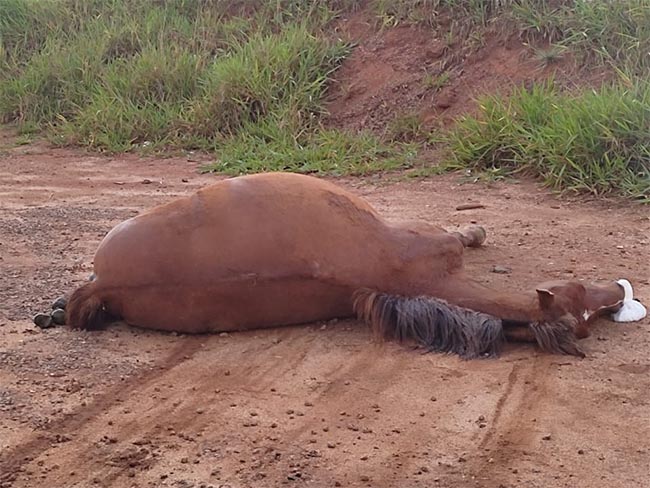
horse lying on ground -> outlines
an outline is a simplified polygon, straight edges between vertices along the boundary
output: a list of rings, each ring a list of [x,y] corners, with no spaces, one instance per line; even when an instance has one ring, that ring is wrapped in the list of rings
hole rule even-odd
[[[621,309],[626,293],[620,283],[587,286],[577,281],[547,282],[528,292],[501,292],[482,286],[462,272],[463,247],[479,246],[485,238],[484,230],[475,226],[466,232],[452,233],[424,222],[396,224],[386,222],[364,200],[331,183],[313,177],[284,173],[273,173],[232,178],[204,188],[193,195],[165,204],[115,226],[102,241],[94,259],[95,279],[74,291],[67,306],[66,321],[73,328],[96,329],[117,318],[139,327],[187,333],[219,332],[297,324],[357,315],[367,321],[382,337],[414,340],[432,350],[453,352],[469,358],[496,353],[504,339],[534,341],[547,351],[582,355],[574,339],[588,336],[588,324],[597,316]]]

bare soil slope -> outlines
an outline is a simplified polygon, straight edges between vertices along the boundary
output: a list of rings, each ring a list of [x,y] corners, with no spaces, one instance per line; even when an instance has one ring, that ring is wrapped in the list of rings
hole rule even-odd
[[[545,64],[519,36],[496,29],[473,34],[483,36],[480,42],[472,39],[451,41],[430,28],[408,25],[377,30],[372,11],[362,10],[340,21],[337,32],[340,36],[355,43],[355,48],[336,75],[336,81],[331,88],[327,108],[329,112],[328,125],[355,130],[370,130],[381,134],[395,121],[406,116],[417,116],[424,127],[445,126],[458,117],[476,111],[477,101],[481,96],[500,93],[506,96],[515,87],[525,86],[552,78],[561,86],[597,86],[609,76],[600,67],[589,71],[577,65],[569,53]]]
[[[622,325],[603,320],[585,343],[586,360],[541,354],[529,346],[510,347],[500,359],[466,362],[451,356],[424,354],[393,344],[378,347],[361,324],[350,321],[219,336],[181,336],[142,331],[119,325],[102,332],[88,333],[60,328],[40,331],[31,324],[30,316],[89,276],[95,246],[114,224],[150,206],[190,192],[214,179],[196,174],[198,162],[181,159],[111,158],[37,146],[4,150],[0,163],[0,481],[1,487],[279,487],[283,486],[418,487],[647,487],[650,428],[650,322]],[[487,246],[467,253],[467,266],[480,279],[499,287],[522,288],[550,278],[632,279],[641,299],[650,302],[648,251],[650,227],[647,209],[614,203],[557,200],[531,183],[470,184],[456,174],[423,181],[404,181],[394,177],[338,180],[341,184],[362,195],[391,219],[424,219],[453,228],[476,220],[488,228]],[[457,213],[456,204],[481,201],[487,208]],[[511,268],[511,274],[490,273],[494,264]]]

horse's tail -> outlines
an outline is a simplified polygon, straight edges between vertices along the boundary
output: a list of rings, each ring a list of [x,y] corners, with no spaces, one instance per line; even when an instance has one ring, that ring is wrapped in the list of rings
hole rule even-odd
[[[107,312],[104,304],[99,294],[97,281],[92,281],[81,286],[74,291],[71,296],[66,307],[66,322],[71,328],[93,330],[102,328],[109,320],[110,316]]]
[[[432,351],[454,353],[468,359],[483,356],[492,356],[497,355],[504,340],[503,325],[501,320],[493,316],[452,305],[443,300],[431,297],[418,297],[412,298],[392,295],[361,288],[353,295],[353,309],[357,316],[366,322],[380,339],[392,339],[400,342],[411,340]]]

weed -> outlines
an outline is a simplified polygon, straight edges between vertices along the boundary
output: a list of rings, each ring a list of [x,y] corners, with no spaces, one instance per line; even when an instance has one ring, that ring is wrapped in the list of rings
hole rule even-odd
[[[563,57],[567,50],[568,49],[564,46],[556,44],[553,44],[546,48],[534,48],[534,57],[542,66],[546,67],[550,65],[560,61]]]
[[[647,54],[650,50],[650,7],[647,0],[606,0],[602,1],[580,0],[566,0],[558,2],[551,2],[547,0],[522,0],[513,6],[511,14],[519,26],[523,36],[531,42],[544,40],[570,48],[584,62],[597,63],[604,66],[610,66],[635,74],[647,73],[650,68],[650,59]]]
[[[571,50],[582,62],[614,67],[635,74],[647,73],[650,65],[650,7],[647,0],[435,0],[375,0],[373,4],[378,18],[384,19],[384,23],[391,26],[406,23],[428,26],[436,30],[449,46],[463,43],[468,50],[476,49],[484,44],[483,27],[500,25],[502,30],[511,23],[523,39],[533,46],[555,44],[543,55],[542,62],[554,62],[562,52],[562,47]],[[506,31],[511,32],[513,27],[507,27]]]
[[[441,141],[439,135],[424,134],[418,118],[408,114],[396,117],[386,130],[386,143],[365,133],[357,135],[323,128],[319,122],[329,81],[351,48],[327,35],[332,22],[342,11],[351,12],[363,4],[358,0],[241,0],[0,0],[0,120],[17,124],[24,140],[41,131],[56,144],[79,144],[110,151],[181,149],[214,150],[220,159],[211,168],[234,173],[281,169],[304,172],[356,173],[412,166],[415,144],[449,144],[453,152],[448,162],[458,167],[470,166],[488,179],[522,171],[539,175],[554,188],[584,190],[598,194],[616,191],[648,199],[649,91],[646,79],[650,66],[650,11],[647,0],[372,0],[370,6],[386,26],[409,23],[436,29],[436,36],[455,48],[437,75],[424,75],[423,86],[438,91],[451,81],[448,67],[485,43],[486,33],[498,26],[515,26],[522,38],[531,44],[540,63],[548,66],[567,54],[584,65],[609,67],[619,76],[617,85],[575,95],[563,94],[549,84],[519,91],[511,99],[491,97],[481,101],[481,117],[467,117]],[[438,169],[416,168],[414,174],[442,170]]]
[[[323,130],[304,133],[296,137],[275,122],[267,121],[241,133],[233,138],[217,144],[215,149],[219,160],[205,170],[238,174],[267,171],[289,171],[301,173],[343,175],[341,174],[366,175],[374,172],[409,167],[416,154],[416,148],[412,145],[389,146],[381,143],[375,136],[366,133],[352,134],[336,130]]]
[[[405,152],[389,150],[373,138],[320,130],[318,119],[323,111],[322,100],[331,76],[351,47],[330,39],[321,33],[340,11],[351,11],[359,7],[359,0],[289,0],[229,2],[225,0],[86,0],[0,0],[0,117],[7,122],[14,122],[25,130],[45,130],[50,141],[59,145],[85,145],[112,152],[171,148],[218,150],[225,167],[244,172],[254,168],[279,168],[283,165],[346,173],[346,163],[358,173],[405,163]],[[236,165],[243,161],[249,168]]]
[[[203,89],[201,94],[191,105],[187,120],[188,126],[199,134],[208,137],[219,134],[234,135],[246,124],[269,118],[280,120],[287,130],[307,128],[315,115],[321,112],[320,100],[330,76],[347,52],[347,47],[340,43],[331,44],[310,34],[306,28],[299,26],[288,28],[278,35],[252,37],[249,41],[236,47],[230,57],[216,60],[207,71],[201,82]]]
[[[486,24],[489,19],[501,12],[507,7],[515,3],[513,0],[374,0],[373,5],[376,13],[385,26],[393,26],[404,23],[418,24],[436,28],[440,26],[440,19],[446,21],[450,16],[457,22],[467,27]]]
[[[16,146],[29,145],[33,140],[31,136],[27,134],[23,134],[16,138],[15,143]]]
[[[435,76],[431,74],[426,74],[423,79],[423,85],[426,89],[430,89],[439,90],[443,88],[449,84],[451,79],[451,74],[447,71],[445,71]]]
[[[534,86],[531,90],[520,89],[510,98],[486,97],[480,102],[481,113],[479,117],[464,117],[448,135],[450,147],[449,163],[457,167],[469,167],[474,169],[513,173],[524,172],[540,176],[551,187],[562,190],[586,191],[597,195],[615,192],[619,192],[644,200],[650,199],[650,92],[650,82],[639,81],[628,89],[618,84],[576,94],[565,94],[558,91],[552,83]]]
[[[409,142],[421,139],[423,135],[422,122],[420,118],[417,114],[407,114],[398,116],[391,121],[387,129],[387,136],[390,141],[397,142]]]

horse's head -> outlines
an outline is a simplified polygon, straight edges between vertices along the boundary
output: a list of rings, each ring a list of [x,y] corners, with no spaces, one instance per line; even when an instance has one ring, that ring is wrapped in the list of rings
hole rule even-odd
[[[621,280],[605,284],[584,284],[578,281],[556,281],[544,283],[537,287],[537,293],[543,322],[550,322],[561,321],[572,325],[578,336],[587,336],[586,326],[596,318],[606,313],[615,313],[621,311],[622,307],[635,305],[638,311],[646,311],[639,303],[632,303],[632,288],[627,280]],[[642,318],[637,316],[633,321]]]
[[[624,279],[617,282],[601,285],[586,285],[577,281],[554,281],[541,284],[536,289],[539,302],[540,320],[529,323],[529,327],[532,331],[538,344],[545,350],[553,352],[584,356],[574,339],[587,337],[589,333],[588,324],[597,317],[606,313],[613,313],[620,314],[624,307],[636,308],[636,321],[645,316],[645,308],[640,304],[632,300],[631,285]],[[631,303],[639,307],[627,305]],[[638,315],[641,310],[643,315]]]

